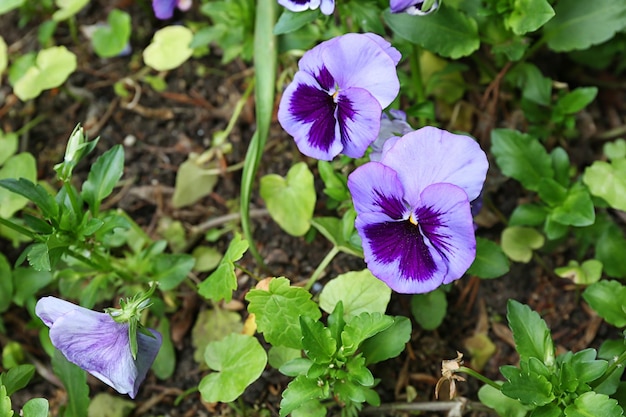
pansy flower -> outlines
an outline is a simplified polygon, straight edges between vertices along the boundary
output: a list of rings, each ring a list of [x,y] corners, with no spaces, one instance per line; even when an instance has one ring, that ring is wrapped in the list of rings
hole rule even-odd
[[[173,16],[175,8],[177,8],[182,11],[186,11],[189,10],[192,4],[192,0],[152,0],[152,5],[155,16],[159,19],[164,20],[171,19]]]
[[[370,271],[399,293],[424,293],[460,278],[472,263],[475,257],[476,242],[470,203],[480,195],[488,166],[486,155],[472,138],[454,134],[432,127],[426,127],[400,137],[389,139],[385,144],[380,162],[369,162],[356,169],[347,180],[357,214],[355,226],[362,240],[365,260]]]
[[[390,0],[390,9],[392,13],[407,13],[413,15],[425,15],[429,14],[434,11],[439,7],[439,1],[435,0],[429,8],[425,10],[424,5],[427,0]]]
[[[356,158],[363,156],[368,146],[376,139],[379,132],[382,110],[394,100],[399,90],[399,82],[396,72],[396,66],[401,57],[400,53],[381,37],[374,34],[357,34],[351,33],[331,39],[306,52],[299,62],[299,69],[282,96],[278,111],[278,119],[283,128],[294,138],[299,149],[305,155],[323,160],[330,160],[340,153]]]
[[[113,316],[126,317],[124,310],[114,310],[111,314],[96,312],[54,297],[44,297],[37,302],[35,311],[37,315],[50,329],[49,335],[52,343],[69,361],[77,365],[122,394],[127,394],[134,399],[139,387],[145,378],[161,346],[161,335],[151,328],[136,332],[136,352],[133,352],[129,330],[129,321],[117,322]],[[129,307],[137,312],[147,305],[142,301],[134,305],[128,304]]]
[[[311,9],[312,10],[320,8],[321,12],[326,15],[330,15],[334,12],[335,4],[335,0],[278,0],[278,3],[283,6],[287,9],[293,12],[300,12]]]

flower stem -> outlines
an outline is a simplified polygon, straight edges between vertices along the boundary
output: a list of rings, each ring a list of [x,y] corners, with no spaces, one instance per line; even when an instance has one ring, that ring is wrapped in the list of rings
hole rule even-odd
[[[460,366],[458,370],[456,370],[456,374],[457,373],[461,372],[471,376],[489,385],[498,390],[501,390],[501,386],[496,383],[490,379],[486,377],[472,369],[464,366]]]
[[[620,354],[620,356],[611,364],[610,364],[603,376],[593,382],[594,389],[600,385],[608,379],[612,375],[614,371],[621,367],[623,367],[626,362],[626,350]]]
[[[0,225],[3,225],[9,228],[30,238],[34,240],[36,239],[36,235],[31,231],[10,221],[0,217]]]
[[[418,105],[424,103],[426,98],[422,76],[422,72],[420,60],[422,50],[418,45],[412,44],[412,53],[409,58],[410,59],[411,77],[413,88],[415,93],[416,103]],[[421,116],[418,119],[420,127],[426,123],[426,119]]]
[[[337,246],[333,246],[333,247],[326,255],[315,270],[304,287],[306,290],[310,290],[313,285],[322,275],[325,269],[330,263],[333,259],[340,251]]]

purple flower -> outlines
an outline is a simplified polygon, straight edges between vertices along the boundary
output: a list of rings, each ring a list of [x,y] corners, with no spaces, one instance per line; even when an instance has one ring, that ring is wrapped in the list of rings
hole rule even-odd
[[[381,37],[374,34],[357,34],[351,33],[331,39],[306,52],[299,62],[299,71],[295,74],[293,82],[286,88],[279,105],[278,119],[283,128],[294,138],[298,147],[303,154],[322,160],[330,160],[340,153],[357,158],[362,156],[367,148],[376,138],[379,133],[382,110],[394,100],[399,90],[399,82],[396,72],[396,66],[401,57],[400,53]]]
[[[161,335],[153,329],[147,329],[153,337],[137,331],[137,354],[134,360],[129,338],[129,322],[121,323],[114,320],[110,314],[96,312],[54,297],[45,297],[36,302],[36,314],[50,329],[49,335],[52,343],[70,362],[74,363],[122,394],[128,394],[132,399],[136,396],[139,386],[145,378],[161,346]]]
[[[454,134],[432,127],[426,127],[399,137],[386,141],[380,162],[369,162],[356,169],[347,180],[357,214],[355,226],[362,240],[365,260],[372,273],[399,293],[424,293],[460,278],[474,261],[476,244],[470,202],[479,197],[488,167],[486,155],[472,138]]]
[[[396,136],[402,136],[414,130],[406,121],[406,113],[400,110],[393,109],[389,110],[389,115],[383,113],[381,118],[380,129],[377,139],[371,144],[372,151],[369,156],[371,161],[378,161],[381,159],[384,145],[387,140]]]
[[[439,7],[439,1],[435,0],[431,7],[425,10],[424,7],[424,3],[426,3],[426,0],[390,0],[390,9],[392,13],[407,13],[413,15],[421,15],[421,16],[429,14],[434,11]]]
[[[299,12],[304,11],[309,9],[313,10],[319,7],[324,15],[330,15],[334,12],[335,4],[334,0],[278,0],[278,3],[293,12]]]
[[[152,5],[155,15],[158,19],[165,20],[172,18],[174,13],[174,9],[177,8],[182,11],[189,10],[192,4],[192,0],[152,0]]]

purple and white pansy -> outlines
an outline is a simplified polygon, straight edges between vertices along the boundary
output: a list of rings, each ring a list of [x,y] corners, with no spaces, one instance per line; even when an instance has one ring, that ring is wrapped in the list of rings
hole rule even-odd
[[[136,335],[137,343],[136,359],[133,355],[129,334],[129,322],[118,322],[108,313],[96,312],[57,298],[49,296],[42,298],[37,302],[35,312],[50,329],[49,335],[52,343],[69,361],[77,365],[122,394],[127,394],[134,399],[139,388],[156,357],[161,345],[161,335],[153,329],[145,329],[151,336],[139,330]],[[146,304],[137,306],[143,308]]]
[[[182,11],[186,11],[190,9],[192,4],[192,0],[152,0],[152,5],[155,15],[158,19],[165,20],[170,19],[173,17],[175,9],[177,8]]]
[[[283,95],[278,110],[278,119],[282,127],[294,138],[299,149],[305,155],[323,160],[331,160],[340,153],[356,158],[363,156],[368,146],[377,138],[380,128],[382,110],[394,100],[399,91],[399,82],[396,72],[396,66],[401,57],[400,53],[381,37],[372,33],[360,34],[350,33],[324,42],[305,53],[298,64],[299,68]]]
[[[399,137],[391,138],[385,142],[380,162],[369,162],[356,169],[347,180],[357,214],[355,226],[362,240],[365,260],[370,271],[394,290],[401,293],[425,293],[458,279],[465,273],[475,258],[476,243],[470,203],[480,195],[488,167],[487,157],[476,141],[469,137],[450,133],[433,127],[426,127]]]
[[[417,15],[421,16],[429,14],[438,9],[439,5],[439,1],[435,0],[428,8],[427,3],[429,3],[425,0],[390,0],[390,11],[393,13],[407,13],[413,15]]]
[[[326,15],[330,15],[334,12],[335,4],[335,0],[278,0],[278,3],[283,6],[287,9],[293,12],[300,12],[305,11],[310,9],[312,10],[320,8],[321,12]]]

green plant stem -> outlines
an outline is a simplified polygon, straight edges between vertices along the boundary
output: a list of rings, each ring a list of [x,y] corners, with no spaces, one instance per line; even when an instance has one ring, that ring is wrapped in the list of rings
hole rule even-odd
[[[412,43],[412,53],[409,58],[410,64],[412,85],[415,92],[416,98],[416,104],[419,105],[423,103],[426,99],[421,66],[420,59],[422,51],[420,46]],[[422,126],[426,124],[426,120],[424,117],[420,116],[418,120],[419,125]]]
[[[501,386],[496,383],[490,379],[486,377],[472,369],[464,366],[462,366],[455,372],[457,373],[461,372],[473,377],[489,385],[498,390],[501,390]]]
[[[330,263],[333,259],[340,251],[340,250],[337,246],[333,246],[333,247],[326,255],[315,270],[304,287],[306,290],[310,290],[314,284],[322,275],[325,269]]]
[[[76,197],[76,195],[69,182],[70,181],[65,181],[67,182],[63,182],[63,186],[69,198],[72,208],[77,216],[78,218],[79,213],[82,213],[82,211],[78,201]]]
[[[593,387],[596,388],[608,379],[612,375],[614,371],[621,367],[623,367],[626,363],[626,349],[617,359],[617,360],[610,365],[603,376],[593,382]]]
[[[89,266],[95,270],[98,271],[105,271],[107,270],[103,266],[96,262],[79,253],[72,249],[67,248],[67,254],[72,257]]]
[[[26,133],[41,122],[46,119],[46,116],[40,114],[35,117],[29,121],[14,133],[18,136],[20,136]]]
[[[17,232],[29,237],[30,239],[37,240],[37,235],[31,231],[10,221],[0,217],[0,225],[3,225]]]
[[[218,146],[222,145],[234,127],[247,101],[254,90],[255,83],[253,78],[249,83],[244,93],[241,97],[236,104],[231,117],[225,129],[221,132],[217,132],[214,136],[213,142],[213,146]]]

